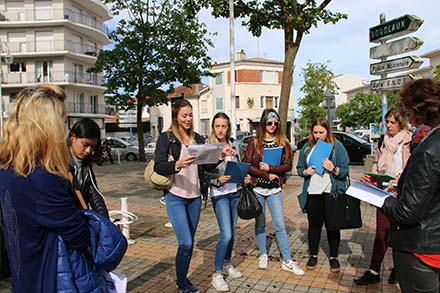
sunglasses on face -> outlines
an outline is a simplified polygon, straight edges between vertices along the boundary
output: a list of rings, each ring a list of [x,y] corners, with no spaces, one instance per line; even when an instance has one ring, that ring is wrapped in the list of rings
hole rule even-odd
[[[274,122],[270,121],[267,121],[266,124],[266,126],[270,126],[275,125],[273,126],[278,127],[279,123],[278,121]]]

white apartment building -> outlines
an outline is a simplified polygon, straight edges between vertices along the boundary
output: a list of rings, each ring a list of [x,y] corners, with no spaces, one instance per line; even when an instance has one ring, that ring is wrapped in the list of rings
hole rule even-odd
[[[2,43],[2,56],[6,55],[8,50],[13,57],[13,64],[6,64],[3,57],[1,64],[1,101],[3,105],[3,117],[7,117],[16,94],[24,87],[46,82],[61,86],[65,90],[67,97],[68,125],[69,129],[79,118],[88,117],[94,119],[103,130],[104,128],[105,109],[104,92],[106,88],[102,86],[102,74],[91,73],[87,70],[95,65],[97,53],[106,45],[110,43],[104,22],[112,18],[106,6],[99,0],[0,0],[0,39]]]
[[[246,59],[246,54],[242,51],[237,54],[237,59],[235,63],[235,114],[237,131],[247,131],[251,133],[257,129],[263,109],[272,108],[278,111],[279,106],[283,68],[283,62],[259,58],[252,58]],[[171,95],[171,101],[181,96],[189,100],[193,106],[195,131],[207,137],[210,133],[212,118],[217,112],[224,112],[231,118],[230,69],[230,62],[215,64],[210,70],[216,77],[208,77],[208,86],[202,84],[193,86],[184,93],[181,86]],[[150,108],[151,134],[156,139],[160,129],[165,130],[169,127],[171,120],[171,110],[169,104]],[[293,127],[291,127],[294,116],[294,102],[292,89],[289,104],[287,123],[287,132],[293,137]]]
[[[246,53],[242,50],[237,55],[237,59],[235,63],[235,104],[236,130],[252,132],[256,130],[263,110],[267,108],[273,108],[278,111],[279,107],[283,69],[283,62],[273,60],[258,58],[246,58]],[[210,129],[211,118],[218,112],[224,112],[231,117],[230,79],[230,63],[226,62],[217,64],[211,68],[210,72],[216,75],[209,78],[210,95],[200,101],[200,134],[209,133]],[[287,131],[293,137],[292,121],[294,117],[294,105],[293,88],[289,101],[287,124]]]

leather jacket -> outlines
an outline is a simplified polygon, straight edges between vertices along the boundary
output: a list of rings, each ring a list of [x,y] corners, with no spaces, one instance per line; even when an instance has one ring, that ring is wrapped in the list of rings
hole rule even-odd
[[[155,160],[154,171],[161,175],[166,176],[180,172],[175,170],[175,163],[179,160],[180,156],[181,148],[181,143],[171,131],[167,131],[162,133],[161,133],[157,141],[155,153]],[[200,192],[204,199],[206,199],[208,194],[208,184],[204,178],[204,174],[205,170],[211,170],[215,168],[219,164],[212,164],[198,165],[198,174],[200,186]],[[205,144],[205,140],[202,136],[195,132],[194,138],[197,144]],[[174,159],[173,161],[168,161],[168,154],[172,155]],[[164,190],[164,194],[168,191]]]
[[[263,171],[259,169],[259,164],[262,160],[263,152],[264,147],[261,147],[258,154],[256,148],[256,138],[253,138],[248,144],[244,155],[242,161],[248,163],[252,163],[248,173],[252,176],[252,185],[256,185],[258,178],[269,180],[269,173],[277,174],[281,180],[279,182],[281,187],[287,181],[286,172],[289,172],[292,168],[293,151],[290,149],[286,151],[286,148],[284,148],[283,153],[283,161],[280,166],[270,166],[269,172]]]
[[[388,197],[385,201],[382,210],[391,219],[391,227],[388,240],[389,244],[393,249],[413,253],[440,254],[440,144],[440,128],[432,133],[414,149],[400,178],[398,184],[398,198]]]
[[[80,185],[75,175],[75,164],[72,158],[69,163],[68,170],[73,176],[73,184],[70,184],[70,192],[74,199],[77,206],[81,208],[79,201],[76,196],[73,189],[74,188],[78,189],[81,193],[83,197],[85,202],[90,208],[98,213],[108,219],[109,215],[108,210],[103,197],[100,191],[99,191],[94,172],[93,171],[91,163],[84,162],[82,168],[82,184]]]

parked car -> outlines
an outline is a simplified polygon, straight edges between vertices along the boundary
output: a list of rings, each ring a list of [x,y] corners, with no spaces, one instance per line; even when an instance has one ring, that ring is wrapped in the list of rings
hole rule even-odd
[[[238,145],[241,158],[242,157],[243,157],[245,151],[247,146],[248,142],[256,136],[254,135],[246,135],[248,136],[243,136],[239,141]]]
[[[349,155],[350,163],[355,164],[363,164],[366,156],[371,153],[371,144],[363,139],[353,134],[342,132],[335,131],[333,134],[337,140],[339,140],[344,146],[347,151],[348,155]],[[306,137],[297,142],[297,148],[299,151],[308,140],[308,137]]]
[[[145,150],[145,154],[153,154],[154,156],[156,146],[156,142],[151,142],[147,144]]]
[[[134,145],[130,145],[130,144],[121,139],[112,137],[108,137],[107,140],[109,143],[110,148],[111,146],[111,154],[114,160],[115,159],[117,158],[118,151],[119,151],[120,157],[124,158],[128,161],[138,160],[139,149],[138,147]]]

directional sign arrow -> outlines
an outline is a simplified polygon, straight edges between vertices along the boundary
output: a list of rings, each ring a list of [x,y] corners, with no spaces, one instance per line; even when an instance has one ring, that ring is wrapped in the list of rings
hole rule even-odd
[[[400,58],[372,64],[370,66],[370,75],[381,75],[385,73],[397,72],[400,71],[419,68],[422,65],[423,61],[420,57],[416,56],[405,56],[407,57]]]
[[[370,42],[375,42],[377,43],[384,40],[398,37],[415,31],[423,24],[423,20],[416,16],[407,14],[400,17],[386,22],[370,28],[369,30],[370,34]]]
[[[410,80],[411,78],[407,75],[404,76],[401,76],[389,78],[374,80],[373,79],[370,83],[370,89],[374,91],[392,89],[402,87],[404,83]]]
[[[375,59],[381,59],[379,58],[395,55],[416,50],[423,45],[423,41],[416,37],[407,37],[391,42],[387,43],[374,47],[370,48],[370,58]]]

